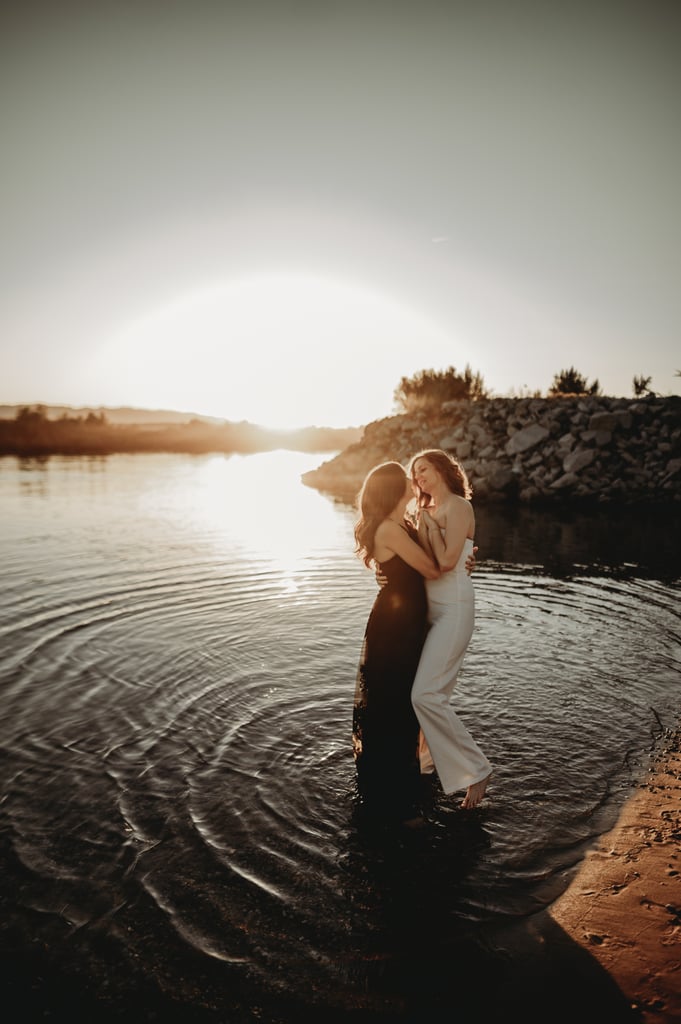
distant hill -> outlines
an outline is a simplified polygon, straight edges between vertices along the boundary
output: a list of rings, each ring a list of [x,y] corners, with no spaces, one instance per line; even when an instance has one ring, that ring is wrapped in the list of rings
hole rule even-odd
[[[128,407],[113,407],[95,406],[77,407],[65,405],[53,405],[34,402],[14,405],[0,405],[0,418],[13,419],[21,408],[39,408],[48,419],[58,419],[63,416],[84,417],[91,413],[97,415],[104,414],[110,424],[128,424],[132,425],[170,423],[185,423],[195,421],[217,424],[226,422],[225,419],[205,416],[193,413],[173,410],[153,410]]]
[[[149,410],[126,407],[71,407],[36,403],[29,405],[0,405],[0,455],[107,454],[118,452],[166,451],[181,452],[256,452],[282,448],[292,450],[315,452],[342,450],[359,441],[363,432],[362,427],[336,428],[311,426],[290,430],[275,430],[245,421],[236,422],[172,410]]]

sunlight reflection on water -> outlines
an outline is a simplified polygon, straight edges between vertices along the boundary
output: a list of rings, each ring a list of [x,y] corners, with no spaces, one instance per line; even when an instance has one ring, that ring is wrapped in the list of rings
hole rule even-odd
[[[424,908],[433,935],[444,934],[438,954],[450,959],[462,941],[474,949],[485,923],[529,914],[560,894],[588,842],[609,824],[640,773],[651,744],[679,715],[679,586],[666,533],[648,521],[639,539],[604,521],[562,523],[557,516],[480,510],[478,522],[485,557],[476,572],[476,627],[456,694],[457,706],[495,765],[494,789],[482,813],[462,818],[456,799],[430,793],[431,826],[414,849],[363,835],[353,816],[354,769],[350,749],[351,706],[360,640],[377,584],[353,553],[353,510],[301,485],[300,475],[321,458],[284,451],[250,456],[116,456],[106,459],[0,460],[0,564],[3,568],[0,663],[5,924],[15,945],[32,944],[35,907],[41,907],[40,940],[68,955],[67,939],[78,933],[79,963],[98,964],[97,941],[102,934],[148,970],[162,973],[170,992],[183,988],[187,950],[244,972],[239,984],[277,996],[316,991],[338,1006],[382,1004],[383,995],[399,1003],[411,981],[394,936],[417,958]],[[642,572],[647,558],[661,552],[661,571]],[[621,550],[634,555],[640,566],[621,566]],[[221,977],[212,998],[232,990]]]
[[[310,457],[288,452],[275,451],[255,455],[207,456],[161,479],[153,489],[145,494],[143,508],[150,517],[163,518],[168,528],[209,540],[218,558],[236,549],[243,554],[253,553],[268,560],[273,571],[289,575],[289,585],[293,585],[296,574],[304,564],[344,536],[344,525],[335,506],[310,489],[301,486],[299,466],[309,463]]]

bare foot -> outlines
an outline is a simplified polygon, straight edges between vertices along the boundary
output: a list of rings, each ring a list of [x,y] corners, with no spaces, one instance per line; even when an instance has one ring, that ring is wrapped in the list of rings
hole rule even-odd
[[[465,809],[471,809],[477,807],[481,802],[485,795],[486,789],[492,774],[491,771],[488,776],[482,780],[469,786],[461,805]]]

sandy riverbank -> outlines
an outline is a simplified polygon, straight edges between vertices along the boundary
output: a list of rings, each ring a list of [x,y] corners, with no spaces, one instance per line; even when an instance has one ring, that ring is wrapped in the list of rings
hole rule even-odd
[[[615,828],[604,836],[590,853],[570,887],[550,910],[550,917],[604,968],[632,1005],[639,1009],[643,1020],[653,1023],[681,1020],[681,805],[681,764],[680,735],[677,731],[651,763],[649,775],[624,808]]]
[[[570,886],[553,905],[530,922],[526,929],[511,928],[501,940],[507,959],[506,969],[495,982],[508,985],[508,1005],[526,1022],[552,1021],[609,1024],[640,1021],[644,1024],[670,1024],[681,1021],[681,783],[681,729],[666,738],[652,758],[648,773],[623,809],[615,828],[602,836],[584,860]],[[496,998],[491,1020],[504,1000]]]

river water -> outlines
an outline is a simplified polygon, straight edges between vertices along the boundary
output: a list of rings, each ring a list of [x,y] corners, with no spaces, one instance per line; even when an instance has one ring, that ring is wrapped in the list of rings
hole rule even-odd
[[[488,797],[479,811],[468,812],[430,785],[427,828],[408,835],[368,829],[356,816],[350,735],[356,664],[376,581],[352,553],[353,509],[302,485],[299,475],[329,456],[274,452],[247,456],[134,455],[99,458],[0,459],[2,609],[0,613],[2,948],[13,964],[30,964],[35,1003],[43,975],[62,978],[72,1000],[93,998],[112,1005],[125,990],[138,1001],[134,1020],[159,1019],[154,1001],[163,996],[187,1022],[202,1012],[224,1022],[301,1020],[403,1019],[442,963],[454,988],[490,945],[495,927],[530,916],[564,891],[589,844],[611,825],[645,770],[650,752],[680,716],[680,588],[679,514],[600,509],[587,515],[478,509],[475,631],[454,699],[458,710],[496,768]]]

